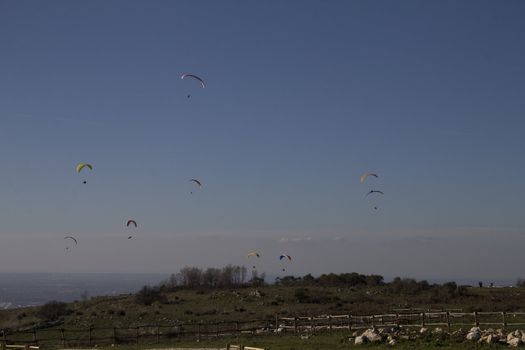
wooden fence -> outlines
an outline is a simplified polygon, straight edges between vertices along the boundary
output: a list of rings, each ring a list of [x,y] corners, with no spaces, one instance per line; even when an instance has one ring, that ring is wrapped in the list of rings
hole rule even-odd
[[[240,344],[242,345],[237,345],[227,344],[226,349],[227,350],[266,350],[266,348],[260,348],[247,346]]]
[[[210,323],[190,323],[174,325],[144,325],[135,327],[87,328],[73,328],[67,329],[55,328],[10,332],[6,330],[0,330],[0,344],[12,344],[55,345],[64,347],[73,346],[89,346],[126,343],[151,344],[185,338],[201,339],[210,338],[280,333],[291,333],[295,334],[344,330],[357,330],[375,327],[441,327],[450,330],[454,328],[478,326],[508,329],[515,329],[525,325],[525,312],[475,312],[471,313],[444,311],[435,312],[407,313],[399,312],[386,314],[368,315],[326,315],[303,317],[282,317],[276,316],[271,319],[244,321],[229,321]]]
[[[2,343],[0,343],[0,350],[9,350],[13,349],[18,350],[39,350],[39,346],[32,346],[27,344],[25,345],[9,345]]]
[[[324,330],[339,330],[343,329],[352,330],[356,330],[377,327],[398,327],[402,328],[413,327],[443,327],[450,331],[452,328],[482,326],[489,326],[503,328],[513,328],[525,326],[525,312],[478,312],[468,313],[460,312],[441,311],[437,312],[405,313],[397,313],[370,315],[365,316],[347,315],[326,315],[314,317],[301,317],[279,318],[279,331],[286,331],[296,333],[311,331],[312,332]]]

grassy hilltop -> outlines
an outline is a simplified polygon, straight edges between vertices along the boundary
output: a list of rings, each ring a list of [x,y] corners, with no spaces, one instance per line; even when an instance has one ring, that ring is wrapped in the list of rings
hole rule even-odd
[[[277,313],[281,316],[303,316],[327,314],[343,314],[364,315],[391,312],[394,308],[461,309],[466,312],[477,311],[521,311],[525,309],[525,288],[485,288],[458,286],[453,282],[440,285],[431,285],[426,282],[398,278],[389,283],[384,283],[381,276],[355,274],[325,275],[315,278],[309,275],[302,278],[285,277],[277,285],[264,285],[259,277],[246,282],[234,279],[232,285],[216,283],[213,287],[201,282],[189,286],[191,279],[172,280],[155,287],[144,287],[139,293],[108,297],[97,297],[67,304],[54,303],[43,306],[0,311],[0,328],[9,330],[49,327],[77,328],[94,327],[132,327],[140,325],[174,325],[184,322],[238,321],[273,318]]]

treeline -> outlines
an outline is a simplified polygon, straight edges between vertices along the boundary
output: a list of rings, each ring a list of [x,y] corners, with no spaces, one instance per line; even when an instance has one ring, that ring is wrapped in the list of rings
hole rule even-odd
[[[385,286],[395,292],[406,294],[412,294],[440,287],[452,293],[467,287],[458,286],[454,281],[442,284],[431,284],[425,280],[418,281],[414,279],[397,277],[389,282],[385,282],[383,276],[374,274],[368,275],[351,272],[353,273],[329,274],[323,274],[317,277],[310,274],[301,277],[291,276],[278,277],[275,281],[275,285],[304,287],[311,286],[342,287],[370,287]],[[249,272],[245,266],[228,265],[221,268],[211,268],[203,269],[196,267],[184,267],[177,273],[172,275],[166,280],[160,283],[156,288],[163,291],[179,289],[216,289],[233,288],[265,285],[265,273],[259,274],[255,269]]]
[[[211,268],[203,269],[196,267],[184,267],[177,273],[172,275],[165,281],[160,284],[161,289],[175,289],[179,288],[198,289],[214,289],[238,287],[253,285],[264,285],[265,273],[259,274],[256,270],[252,270],[249,274],[247,268],[243,266],[230,265],[220,268]]]
[[[315,286],[346,287],[371,287],[382,286],[393,293],[407,295],[414,295],[426,291],[431,291],[436,298],[447,297],[464,296],[468,295],[467,286],[459,286],[454,282],[449,282],[441,284],[431,284],[425,280],[418,281],[414,279],[397,277],[390,282],[385,282],[383,277],[379,275],[367,275],[359,274],[355,273],[329,274],[324,274],[316,278],[310,274],[300,277],[288,276],[278,279],[277,284],[288,286],[304,286],[302,287]]]
[[[332,273],[328,274],[323,274],[318,277],[314,277],[310,273],[302,277],[288,276],[276,279],[276,284],[285,285],[295,285],[310,286],[314,285],[331,286],[348,286],[352,287],[363,286],[377,286],[385,284],[383,276],[377,275],[365,275],[352,272],[354,273],[348,273],[336,274]]]

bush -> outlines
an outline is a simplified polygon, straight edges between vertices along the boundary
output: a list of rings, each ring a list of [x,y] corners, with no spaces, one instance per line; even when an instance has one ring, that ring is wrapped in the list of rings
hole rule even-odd
[[[519,278],[516,283],[516,286],[519,287],[525,287],[525,278]]]
[[[308,289],[304,288],[299,288],[295,290],[294,295],[295,299],[300,303],[309,303],[310,301],[310,296],[308,292]]]
[[[40,308],[36,314],[37,317],[43,320],[48,321],[55,321],[64,316],[68,314],[67,304],[62,302],[52,301],[47,303]]]
[[[165,295],[161,293],[160,289],[147,286],[145,286],[135,295],[135,301],[140,304],[146,305],[150,305],[156,302],[166,303],[167,299]]]

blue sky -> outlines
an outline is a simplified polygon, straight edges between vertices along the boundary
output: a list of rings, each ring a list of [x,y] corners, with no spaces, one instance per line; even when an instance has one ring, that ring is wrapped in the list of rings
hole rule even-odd
[[[128,234],[122,224],[131,216],[140,224],[137,234],[150,244],[148,254],[170,241],[176,250],[181,240],[197,236],[259,241],[293,237],[314,237],[331,241],[340,236],[355,242],[373,237],[387,241],[406,231],[412,238],[431,237],[464,240],[466,236],[492,240],[501,235],[504,244],[521,242],[525,220],[522,212],[525,189],[524,145],[525,69],[525,4],[518,1],[331,1],[88,1],[1,1],[0,14],[0,248],[21,258],[35,252],[13,249],[17,243],[37,237],[56,241],[63,256],[62,235],[73,234],[98,246]],[[138,253],[127,256],[116,243],[105,264],[93,264],[88,271],[133,272]],[[2,263],[2,271],[50,271],[56,268],[47,250],[30,265]],[[95,165],[85,186],[73,167],[82,160]],[[189,71],[206,79],[206,90],[179,75]],[[213,239],[189,252],[190,243],[180,255],[214,251]],[[204,266],[228,261],[229,253],[205,258]],[[376,171],[381,177],[359,184],[359,176],[366,171]],[[145,258],[141,271],[157,272],[161,265]],[[388,267],[404,261],[393,260],[374,266],[378,273],[390,273]],[[523,264],[523,257],[498,262],[502,269]],[[321,266],[320,270],[344,270],[341,260]],[[195,191],[187,179],[196,177],[204,183],[203,189]],[[364,198],[369,189],[384,190],[384,197]],[[106,265],[112,258],[130,263],[112,269]],[[232,239],[233,256],[246,247]],[[71,271],[86,270],[84,263],[69,263]],[[448,275],[454,262],[433,274]],[[399,274],[418,274],[407,266]],[[303,248],[282,247],[301,255]],[[182,258],[175,265],[195,262]],[[323,255],[335,252],[326,246]]]

